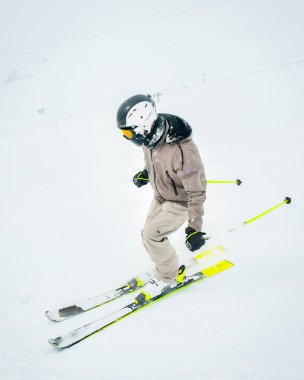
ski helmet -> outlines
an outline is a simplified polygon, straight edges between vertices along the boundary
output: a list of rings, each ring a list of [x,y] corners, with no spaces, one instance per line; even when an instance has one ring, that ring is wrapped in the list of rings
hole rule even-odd
[[[138,94],[140,95],[135,95],[129,98],[122,103],[117,112],[117,126],[121,131],[125,138],[130,140],[137,145],[141,146],[147,142],[148,137],[151,133],[151,130],[158,116],[155,103],[151,95],[146,95]]]

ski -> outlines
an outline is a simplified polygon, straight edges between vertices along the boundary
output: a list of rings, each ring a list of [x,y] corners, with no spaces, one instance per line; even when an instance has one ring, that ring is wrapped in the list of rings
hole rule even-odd
[[[61,307],[61,308],[48,311],[45,312],[46,317],[50,320],[56,322],[60,322],[83,313],[96,308],[110,302],[115,300],[127,294],[129,294],[141,288],[153,277],[153,273],[147,272],[135,277],[128,281],[123,285],[115,289],[91,298],[81,300],[75,303],[72,303]],[[218,245],[214,247],[203,252],[198,254],[187,262],[187,269],[195,265],[204,257],[210,255],[216,251],[222,252],[226,251],[222,246]]]
[[[125,295],[133,292],[139,289],[145,285],[149,281],[152,276],[152,273],[145,273],[139,277],[135,277],[122,286],[116,289],[110,291],[91,298],[85,299],[74,304],[67,305],[55,310],[48,311],[44,312],[48,319],[55,322],[59,322],[88,311],[110,302]]]
[[[185,277],[182,282],[176,282],[174,286],[167,286],[162,293],[149,300],[143,300],[143,302],[139,302],[140,297],[136,297],[134,301],[126,306],[110,314],[96,320],[68,333],[53,339],[49,339],[50,344],[58,349],[62,349],[70,347],[99,332],[128,316],[170,295],[204,279],[208,278],[232,267],[234,264],[226,260],[222,260],[213,266],[206,268],[192,275]]]

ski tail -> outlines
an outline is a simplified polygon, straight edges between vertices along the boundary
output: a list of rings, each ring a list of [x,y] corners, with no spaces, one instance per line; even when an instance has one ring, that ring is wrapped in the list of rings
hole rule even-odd
[[[55,309],[50,311],[45,312],[47,318],[52,321],[56,322],[60,322],[67,319],[93,309],[110,302],[127,294],[134,292],[139,289],[143,287],[150,278],[152,274],[146,273],[139,277],[132,278],[132,279],[122,286],[114,290],[107,292],[92,298],[86,299],[70,305],[65,306],[59,309]]]
[[[147,272],[133,278],[119,288],[113,290],[99,295],[92,298],[82,300],[73,304],[69,304],[57,309],[50,310],[45,312],[46,317],[53,322],[60,322],[88,311],[113,301],[118,298],[142,288],[150,279],[153,276],[153,272]],[[225,250],[222,246],[218,245],[210,249],[203,251],[187,261],[186,266],[182,265],[179,270],[179,273],[177,278],[177,282],[182,282],[185,276],[185,269],[189,270],[192,266],[196,266],[202,259],[211,255],[221,254],[225,252]]]
[[[53,339],[49,339],[49,343],[53,346],[59,349],[70,347],[82,341],[112,325],[132,314],[154,303],[199,281],[206,279],[233,267],[234,264],[226,260],[223,260],[210,267],[202,269],[202,270],[192,275],[185,277],[182,282],[176,282],[176,286],[167,288],[165,292],[151,299],[139,304],[134,301],[128,305],[112,313],[94,321],[83,326],[66,334]]]

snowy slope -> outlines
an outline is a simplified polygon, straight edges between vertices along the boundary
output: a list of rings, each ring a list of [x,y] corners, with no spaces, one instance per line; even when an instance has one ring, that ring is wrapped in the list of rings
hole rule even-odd
[[[304,52],[303,3],[299,1],[175,1],[144,3],[135,0],[112,2],[86,1],[40,2],[34,0],[29,3],[2,1],[0,7],[0,242],[1,335],[0,356],[1,378],[6,380],[101,379],[204,379],[208,380],[271,379],[304,379],[303,353],[304,349],[303,210],[303,124]],[[141,244],[140,231],[153,194],[149,187],[137,189],[130,179],[143,165],[142,151],[124,140],[115,128],[115,111],[123,99],[137,92],[159,94],[158,111],[178,114],[190,122],[204,162],[208,179],[243,179],[243,186],[209,184],[203,228],[214,238],[205,248],[221,243],[228,252],[222,256],[235,263],[234,269],[189,288],[135,315],[70,349],[58,353],[46,341],[107,313],[128,301],[130,297],[91,312],[87,315],[54,325],[43,316],[45,310],[111,289],[135,274],[152,266]],[[291,205],[285,205],[261,219],[230,234],[224,232],[283,200],[287,195],[293,199]],[[172,237],[182,259],[190,255],[184,246],[184,234],[182,229]]]

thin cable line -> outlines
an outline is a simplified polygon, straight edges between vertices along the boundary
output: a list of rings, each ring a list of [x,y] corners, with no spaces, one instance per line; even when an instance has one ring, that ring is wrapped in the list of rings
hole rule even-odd
[[[304,58],[300,60],[294,61],[269,67],[248,72],[236,75],[229,76],[215,80],[211,81],[206,81],[206,84],[212,84],[228,80],[231,80],[243,77],[250,76],[265,72],[270,71],[277,69],[288,67],[290,66],[304,63]]]
[[[229,76],[221,78],[220,79],[203,83],[198,83],[190,85],[182,86],[172,90],[168,89],[156,93],[156,95],[152,95],[155,97],[158,94],[164,95],[170,93],[174,93],[183,90],[210,85],[229,80],[237,79],[243,77],[256,75],[265,72],[273,71],[273,70],[285,68],[299,64],[304,64],[304,59],[294,61],[283,64],[274,65],[269,67],[244,73],[237,75]],[[0,130],[0,135],[8,134],[17,131],[24,129],[30,128],[47,124],[55,123],[60,121],[78,116],[97,113],[106,108],[104,107],[95,107],[97,108],[84,110],[72,113],[71,114],[56,118],[47,121],[26,125],[18,127],[12,129]],[[11,119],[12,121],[15,117]]]
[[[157,96],[165,95],[163,94],[171,92],[176,92],[181,90],[185,90],[193,88],[201,87],[211,85],[221,82],[238,79],[239,78],[251,76],[259,74],[265,72],[267,72],[288,67],[304,63],[304,59],[300,59],[300,60],[293,61],[282,64],[275,65],[268,67],[250,71],[243,73],[229,76],[218,78],[220,79],[211,80],[209,81],[204,79],[204,82],[197,82],[197,83],[180,86],[174,89],[175,88],[171,89],[166,88],[165,90],[161,90],[154,96],[160,95]]]
[[[137,19],[121,24],[114,25],[107,28],[94,30],[73,35],[73,36],[63,38],[49,42],[35,45],[0,54],[0,62],[11,59],[49,49],[80,42],[87,39],[99,37],[111,33],[113,33],[136,27],[151,22],[155,22],[182,14],[195,11],[207,7],[223,3],[230,0],[208,0],[198,2],[188,5],[186,5],[149,16]]]

